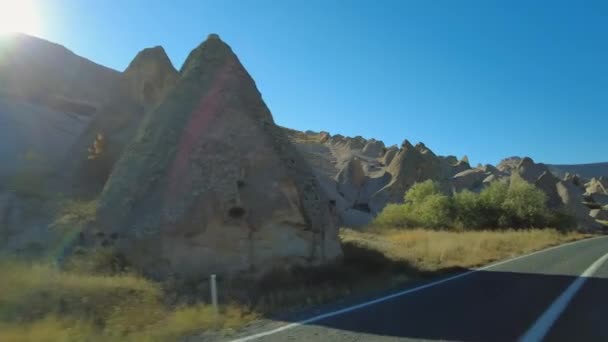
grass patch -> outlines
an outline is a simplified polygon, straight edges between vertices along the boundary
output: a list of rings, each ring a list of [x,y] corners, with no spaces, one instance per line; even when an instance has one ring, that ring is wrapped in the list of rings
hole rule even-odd
[[[417,270],[434,272],[447,270],[455,268],[468,268],[480,266],[491,262],[527,253],[547,247],[592,236],[576,232],[562,232],[552,229],[511,230],[499,231],[437,231],[425,229],[417,229],[407,230],[397,229],[377,230],[373,232],[358,232],[353,230],[345,229],[341,233],[342,243],[349,243],[380,252],[389,259],[395,261],[404,261],[413,266]]]
[[[12,260],[0,261],[0,341],[103,341],[110,340],[133,341],[161,341],[174,340],[204,332],[227,333],[259,317],[326,303],[342,298],[403,285],[409,281],[436,276],[457,269],[470,268],[562,243],[591,236],[585,234],[547,229],[492,231],[442,231],[423,229],[374,229],[366,233],[343,228],[340,235],[344,252],[343,262],[314,268],[277,269],[255,282],[247,279],[219,279],[221,309],[219,315],[201,299],[208,298],[209,288],[207,279],[176,280],[158,283],[128,271],[117,257],[107,250],[89,251],[67,260],[62,271],[52,264],[33,264]]]
[[[373,229],[367,232],[361,232],[349,229],[342,229],[340,234],[344,255],[342,263],[313,268],[276,269],[254,284],[240,280],[225,281],[220,287],[231,296],[223,300],[233,300],[242,303],[265,315],[273,314],[288,309],[297,310],[305,307],[327,303],[346,296],[363,294],[402,285],[412,281],[431,278],[449,272],[480,266],[495,261],[527,253],[551,246],[592,236],[576,232],[563,232],[555,229],[450,231],[442,231],[426,229]],[[248,284],[247,288],[243,288],[243,283]]]
[[[0,261],[0,304],[0,341],[60,341],[105,340],[118,339],[122,341],[163,341],[175,339],[209,329],[218,330],[233,328],[255,318],[255,314],[248,312],[237,306],[224,306],[218,316],[209,306],[202,302],[194,303],[188,306],[168,305],[163,302],[164,292],[161,285],[134,274],[123,274],[108,276],[62,271],[49,264],[26,264],[20,261]]]

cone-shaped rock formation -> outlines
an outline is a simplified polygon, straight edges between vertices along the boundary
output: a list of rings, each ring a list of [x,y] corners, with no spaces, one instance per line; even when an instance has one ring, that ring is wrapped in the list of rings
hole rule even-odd
[[[133,263],[149,273],[162,277],[172,273],[187,275],[203,275],[211,273],[261,272],[276,267],[283,267],[295,264],[316,264],[339,257],[341,253],[332,205],[323,192],[311,169],[289,141],[283,130],[276,126],[252,79],[229,47],[216,34],[211,36],[191,53],[181,71],[181,77],[173,90],[157,108],[147,116],[135,137],[116,164],[100,198],[98,232],[92,235],[103,243],[112,244]]]

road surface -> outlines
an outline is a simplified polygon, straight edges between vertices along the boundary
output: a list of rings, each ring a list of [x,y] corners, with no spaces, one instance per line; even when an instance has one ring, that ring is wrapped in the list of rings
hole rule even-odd
[[[608,261],[608,237],[599,237],[588,240],[571,243],[496,264],[483,268],[402,291],[393,295],[352,306],[299,321],[289,322],[275,322],[269,327],[245,334],[234,341],[369,341],[373,342],[432,340],[479,341],[608,341]]]

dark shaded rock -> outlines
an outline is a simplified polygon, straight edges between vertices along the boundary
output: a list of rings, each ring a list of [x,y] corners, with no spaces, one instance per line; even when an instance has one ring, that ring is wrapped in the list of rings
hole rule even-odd
[[[608,221],[608,211],[607,211],[600,209],[593,209],[591,210],[590,211],[590,216],[595,219],[598,220]]]

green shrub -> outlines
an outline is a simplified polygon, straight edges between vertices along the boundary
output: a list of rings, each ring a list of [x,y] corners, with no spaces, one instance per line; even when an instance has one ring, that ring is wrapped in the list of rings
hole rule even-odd
[[[450,226],[453,220],[452,217],[451,200],[448,196],[441,194],[431,194],[418,204],[408,203],[404,206],[410,206],[412,207],[411,211],[413,215],[419,223],[419,226],[430,228],[445,228]]]
[[[66,271],[79,274],[114,275],[118,275],[125,272],[127,269],[127,264],[122,255],[116,253],[113,249],[106,247],[97,247],[99,248],[85,249],[78,249],[66,259],[63,265],[63,269]]]
[[[404,205],[400,204],[387,204],[380,214],[375,218],[374,223],[376,226],[387,227],[397,227],[404,228],[409,226],[413,223],[411,218],[412,214],[408,213],[409,208]]]
[[[373,224],[382,227],[395,227],[399,228],[410,227],[439,228],[478,229],[507,228],[526,228],[550,226],[556,228],[562,228],[571,227],[574,223],[571,216],[563,212],[552,212],[546,207],[547,197],[543,191],[517,177],[513,177],[510,184],[499,182],[492,183],[478,194],[466,190],[455,194],[451,197],[442,194],[438,183],[430,180],[415,184],[405,195],[405,204],[390,204],[377,217]]]
[[[502,206],[505,216],[510,219],[510,226],[515,228],[522,227],[530,228],[531,227],[542,227],[546,225],[549,214],[546,204],[547,200],[546,194],[541,190],[519,178],[515,177],[511,181],[505,200]]]
[[[375,225],[383,227],[417,227],[440,228],[447,227],[451,221],[451,201],[449,197],[441,193],[439,183],[429,180],[424,182],[415,184],[405,195],[405,204],[389,204],[385,208],[374,221]]]
[[[483,228],[489,220],[485,211],[481,200],[481,196],[467,190],[457,193],[453,197],[453,205],[455,225],[459,228],[465,228],[474,229]]]
[[[436,181],[428,180],[420,183],[415,183],[405,194],[404,198],[406,203],[408,202],[416,205],[420,204],[426,200],[429,196],[433,195],[437,195],[441,194],[440,186]]]
[[[508,224],[509,219],[505,215],[503,208],[503,205],[507,197],[507,193],[509,188],[509,184],[502,182],[493,182],[483,190],[479,195],[481,215],[483,216],[483,223],[481,228],[493,228],[502,227]]]
[[[547,227],[553,227],[558,229],[563,230],[571,229],[576,227],[577,221],[575,217],[570,213],[563,209],[557,210],[552,211],[548,214],[547,223]]]

